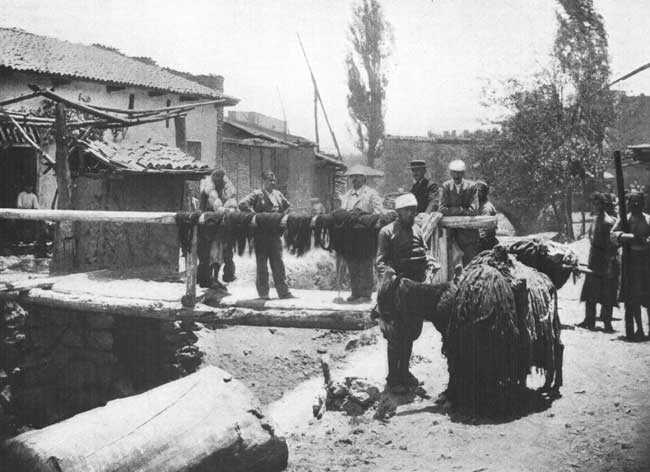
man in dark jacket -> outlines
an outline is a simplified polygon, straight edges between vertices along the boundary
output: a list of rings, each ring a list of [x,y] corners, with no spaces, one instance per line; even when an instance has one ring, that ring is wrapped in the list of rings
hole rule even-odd
[[[611,241],[618,244],[627,246],[628,257],[623,260],[623,269],[619,299],[625,303],[625,324],[626,336],[628,340],[640,341],[644,339],[642,321],[641,306],[645,307],[647,311],[650,306],[650,216],[643,211],[645,197],[643,193],[637,190],[630,190],[628,197],[628,208],[630,212],[627,217],[629,232],[624,232],[620,220],[613,226],[611,234]],[[636,322],[636,331],[633,329]]]
[[[376,262],[378,273],[385,278],[403,277],[418,282],[423,282],[433,261],[427,254],[427,249],[420,229],[414,222],[417,206],[417,199],[410,193],[399,196],[395,202],[395,208],[398,214],[398,220],[382,228],[378,237],[378,252]],[[382,319],[380,324],[382,332],[388,343],[387,349],[388,367],[387,386],[393,393],[402,393],[409,387],[417,387],[420,382],[408,369],[414,341],[421,335],[423,320],[415,317],[409,317],[407,313],[403,313],[396,319]]]
[[[478,191],[475,182],[464,179],[466,167],[462,160],[454,160],[449,165],[449,169],[452,179],[447,181],[442,184],[439,207],[439,211],[445,216],[477,216],[479,209]],[[456,229],[451,232],[452,237],[463,252],[463,266],[467,265],[478,252],[478,246],[479,234],[477,230],[469,229]]]
[[[285,268],[282,257],[282,250],[281,232],[274,234],[268,234],[256,228],[254,232],[254,240],[257,269],[256,278],[256,286],[259,297],[263,299],[269,299],[268,269],[266,264],[270,264],[276,290],[280,298],[294,298],[290,292],[286,280]],[[274,173],[266,170],[262,175],[263,184],[261,189],[255,190],[240,202],[239,207],[241,211],[252,211],[256,213],[270,213],[275,212],[284,214],[288,212],[290,204],[281,192],[275,189],[276,181]]]
[[[596,313],[596,304],[601,303],[601,317],[604,323],[604,331],[610,333],[614,331],[611,323],[612,319],[613,307],[618,305],[617,301],[618,283],[620,266],[618,259],[618,246],[610,240],[610,233],[615,224],[615,219],[607,213],[612,205],[611,194],[596,192],[592,195],[593,211],[595,219],[589,234],[591,245],[588,262],[588,267],[593,273],[586,274],[580,300],[585,302],[585,319],[576,326],[593,330],[595,329]]]
[[[432,213],[438,209],[438,185],[425,177],[426,171],[426,162],[423,160],[414,160],[410,162],[411,170],[414,182],[411,189],[411,193],[417,198],[417,213]]]

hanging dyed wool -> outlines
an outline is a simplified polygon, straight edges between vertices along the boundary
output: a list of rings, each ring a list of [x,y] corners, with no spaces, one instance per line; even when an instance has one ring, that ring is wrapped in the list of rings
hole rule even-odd
[[[298,256],[301,256],[311,248],[312,231],[311,224],[312,216],[290,215],[287,218],[285,237],[285,242],[290,252]]]
[[[179,212],[175,214],[175,219],[178,231],[178,240],[184,256],[191,250],[192,231],[193,227],[197,225],[201,212]]]
[[[396,216],[394,212],[383,214],[370,214],[357,210],[348,211],[338,210],[330,215],[323,215],[318,217],[316,223],[316,239],[319,244],[326,249],[335,251],[346,259],[375,257],[377,249],[377,239],[379,231],[382,227],[395,220]],[[326,248],[322,242],[329,238],[329,243]]]
[[[525,398],[526,377],[534,366],[546,374],[545,390],[558,389],[562,384],[562,369],[563,347],[560,338],[560,326],[556,301],[556,288],[547,276],[519,262],[503,247],[498,246],[492,250],[481,253],[464,270],[458,282],[458,289],[453,299],[448,330],[444,338],[443,353],[447,356],[450,380],[447,393],[454,405],[476,413],[501,416],[511,414]]]
[[[242,212],[235,211],[231,212],[227,212],[224,216],[223,222],[224,228],[224,232],[229,239],[230,246],[234,248],[236,247],[238,255],[243,255],[245,251],[247,240],[249,247],[249,251],[252,252],[252,232],[250,226],[255,213],[249,212]]]

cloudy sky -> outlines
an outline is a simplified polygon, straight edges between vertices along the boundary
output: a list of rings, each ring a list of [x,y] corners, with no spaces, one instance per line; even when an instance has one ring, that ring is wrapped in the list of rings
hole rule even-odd
[[[291,132],[313,138],[313,94],[309,76],[296,36],[300,34],[308,53],[331,121],[344,153],[355,151],[346,106],[346,78],[344,60],[347,49],[346,29],[351,13],[351,0],[187,0],[183,2],[163,0],[0,0],[0,25],[18,27],[34,33],[88,44],[99,43],[115,47],[129,55],[153,57],[161,65],[196,73],[217,73],[225,76],[226,92],[240,98],[239,110],[253,110],[281,118],[283,104]],[[424,135],[428,131],[476,129],[488,116],[481,106],[481,92],[486,85],[514,77],[524,79],[547,64],[555,29],[555,1],[545,0],[384,0],[385,14],[393,26],[395,41],[389,65],[386,123],[389,134]],[[616,77],[650,61],[650,43],[645,32],[650,5],[646,0],[595,0],[596,9],[603,15],[609,36],[612,71]],[[650,93],[650,70],[616,87],[632,93]],[[324,148],[332,147],[325,127],[321,126],[320,134]]]

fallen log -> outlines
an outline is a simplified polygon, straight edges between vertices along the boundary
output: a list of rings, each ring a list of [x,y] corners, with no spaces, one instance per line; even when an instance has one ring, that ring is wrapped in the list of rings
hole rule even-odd
[[[3,448],[5,469],[17,472],[70,472],[139,471],[143,472],[208,471],[281,471],[287,466],[288,451],[284,438],[275,436],[273,428],[261,414],[256,400],[247,388],[224,371],[215,367],[208,367],[191,375],[136,396],[112,401],[105,406],[88,411],[40,430],[29,431],[5,442]]]

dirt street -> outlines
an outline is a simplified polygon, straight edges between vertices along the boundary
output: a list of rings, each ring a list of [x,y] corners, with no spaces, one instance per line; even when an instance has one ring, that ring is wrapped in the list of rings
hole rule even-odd
[[[429,325],[414,348],[414,372],[423,382],[428,395],[414,398],[397,408],[395,415],[384,421],[373,419],[374,409],[354,418],[340,412],[327,411],[321,420],[311,419],[311,402],[320,382],[318,378],[306,379],[319,373],[318,350],[332,352],[335,366],[339,366],[344,374],[364,377],[381,387],[385,373],[385,343],[379,334],[376,343],[345,352],[344,345],[358,334],[344,335],[322,331],[277,329],[273,334],[266,328],[233,328],[202,331],[200,343],[208,352],[207,361],[225,368],[244,380],[269,406],[270,413],[290,444],[290,471],[387,471],[392,470],[415,471],[444,470],[473,472],[508,471],[650,471],[650,342],[630,343],[621,339],[623,329],[622,310],[615,311],[614,334],[587,331],[572,326],[582,320],[583,308],[578,301],[582,280],[576,286],[569,282],[560,292],[560,315],[565,328],[562,333],[565,347],[563,396],[548,405],[538,405],[519,418],[498,422],[455,415],[435,404],[434,399],[447,383],[446,361],[440,353],[440,335]],[[539,376],[529,376],[529,386],[539,386],[543,382]],[[286,392],[283,398],[275,402],[282,392]],[[649,325],[644,313],[644,327]],[[378,333],[376,327],[368,333]]]

